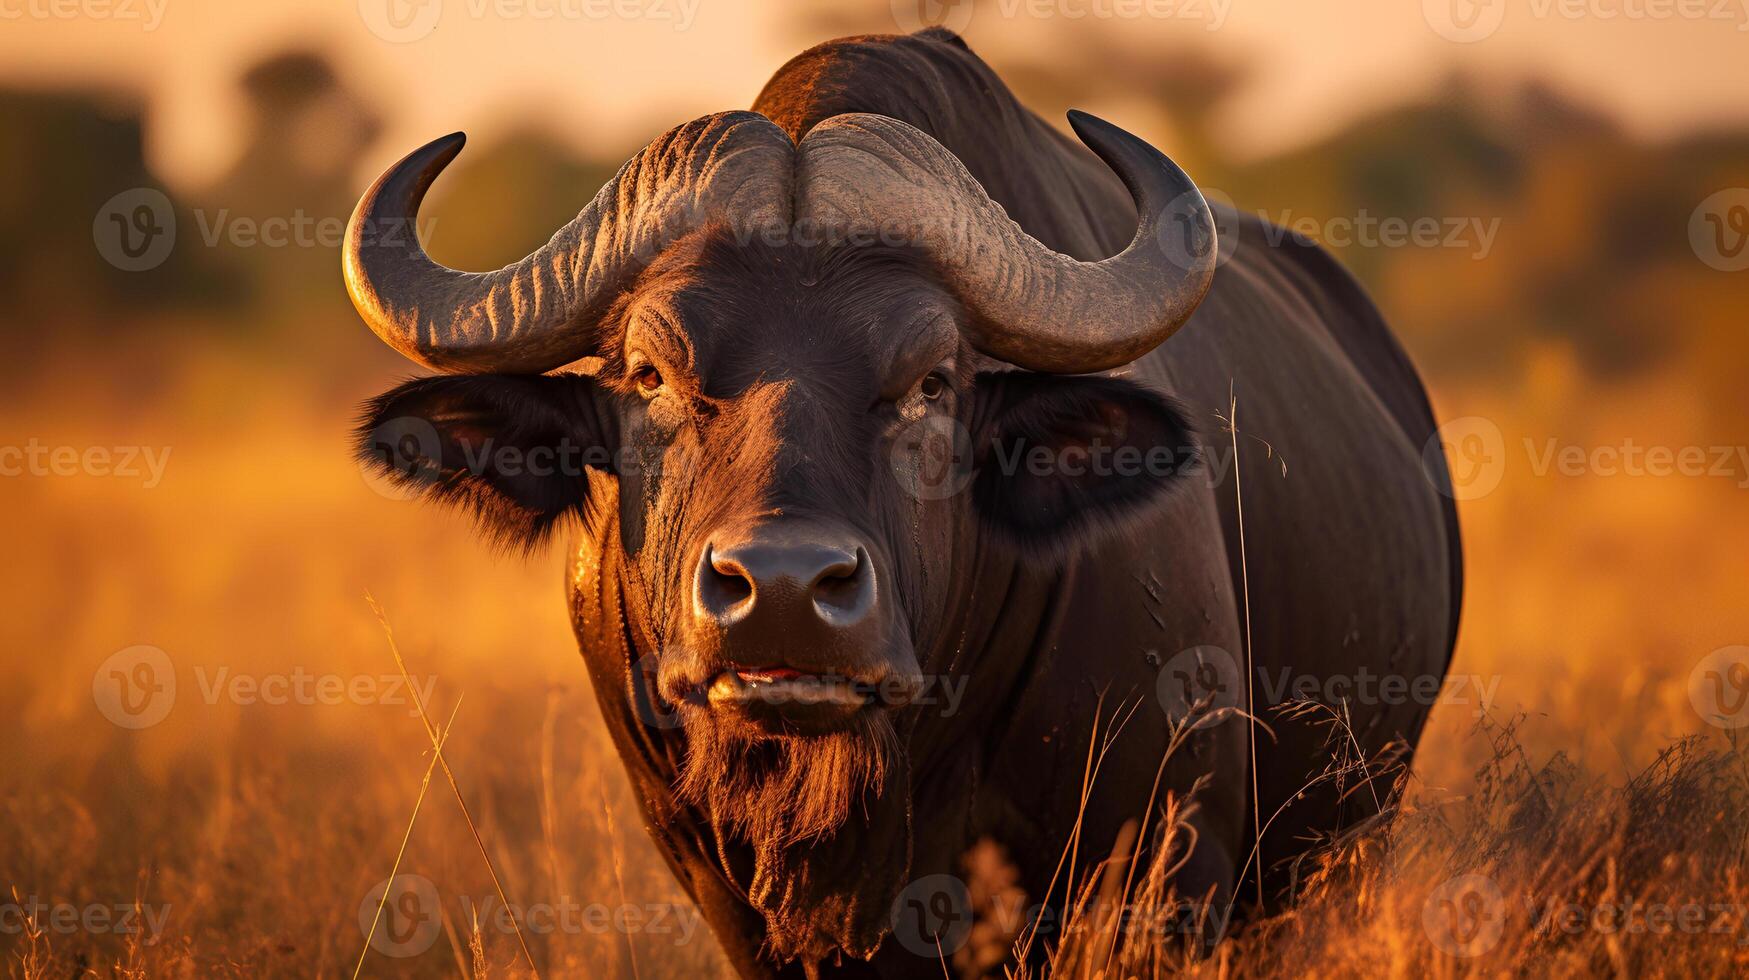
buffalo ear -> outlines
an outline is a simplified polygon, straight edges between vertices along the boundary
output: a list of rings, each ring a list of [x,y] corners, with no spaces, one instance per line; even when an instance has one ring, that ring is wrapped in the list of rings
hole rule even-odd
[[[587,468],[611,472],[616,449],[606,395],[593,380],[577,375],[540,376],[476,375],[423,378],[405,383],[365,403],[356,431],[356,454],[362,466],[397,491],[463,507],[474,514],[483,532],[506,546],[533,549],[568,515],[582,516],[588,503]]]
[[[1167,397],[1132,382],[1101,377],[1066,377],[1020,372],[981,374],[978,380],[980,410],[973,437],[974,502],[983,520],[1016,545],[1062,553],[1103,531],[1115,530],[1163,500],[1200,458],[1194,432],[1180,408]]]

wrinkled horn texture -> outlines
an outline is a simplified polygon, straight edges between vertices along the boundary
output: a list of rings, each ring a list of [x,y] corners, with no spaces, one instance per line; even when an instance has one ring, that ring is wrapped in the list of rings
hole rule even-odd
[[[390,169],[364,195],[351,218],[343,248],[343,268],[352,302],[374,332],[403,355],[434,369],[452,372],[542,373],[575,360],[593,350],[596,321],[611,299],[668,244],[708,220],[722,221],[745,233],[789,224],[794,146],[786,135],[762,115],[740,111],[710,115],[668,131],[631,158],[572,221],[532,255],[492,273],[469,273],[448,268],[430,259],[412,232],[417,209],[434,178],[458,154],[465,139],[458,133],[429,143]]]
[[[1177,330],[1197,307],[1212,281],[1217,251],[1213,218],[1195,184],[1165,155],[1115,126],[1081,112],[1069,114],[1077,135],[1122,178],[1138,206],[1138,229],[1124,252],[1099,262],[1082,262],[1049,249],[1022,230],[946,149],[926,134],[899,120],[871,114],[845,114],[820,122],[801,141],[797,171],[801,193],[796,220],[801,226],[917,242],[930,251],[975,318],[966,328],[969,341],[981,351],[1024,368],[1050,373],[1082,373],[1118,367],[1147,353]]]
[[[436,264],[417,242],[414,220],[426,190],[464,144],[460,133],[436,140],[403,159],[365,192],[350,222],[342,256],[348,290],[362,317],[383,340],[413,361],[449,372],[542,373],[594,352],[597,320],[616,294],[669,243],[707,222],[725,223],[743,238],[798,229],[805,234],[903,242],[928,249],[972,315],[966,339],[981,351],[1028,370],[1084,374],[1132,362],[1164,341],[1191,316],[1212,280],[1217,251],[1213,219],[1199,190],[1165,155],[1115,126],[1081,112],[1069,114],[1077,133],[1123,180],[1137,204],[1138,226],[1132,242],[1116,256],[1088,263],[1052,251],[1022,230],[948,151],[930,136],[899,120],[871,114],[847,114],[824,120],[796,144],[761,114],[743,111],[709,115],[671,130],[634,155],[581,213],[532,256],[492,273],[467,273]]]

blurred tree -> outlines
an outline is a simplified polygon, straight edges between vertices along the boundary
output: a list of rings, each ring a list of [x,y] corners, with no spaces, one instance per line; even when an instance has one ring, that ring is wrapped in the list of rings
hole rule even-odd
[[[105,229],[102,211],[144,193],[166,193],[144,164],[140,108],[133,96],[91,92],[44,93],[0,90],[0,130],[8,135],[0,144],[0,332],[10,341],[42,339],[48,326],[70,334],[117,329],[117,315],[184,303],[212,303],[231,295],[215,272],[189,249],[173,248],[160,263],[145,271],[124,271],[107,259],[98,244]],[[188,216],[172,199],[172,208],[182,220]]]
[[[294,50],[270,57],[249,68],[239,81],[249,105],[244,150],[228,174],[209,190],[214,196],[247,211],[330,206],[351,197],[353,164],[380,132],[380,120],[359,96],[344,86],[323,55]]]
[[[345,297],[336,289],[339,239],[359,192],[354,175],[356,162],[381,130],[380,119],[361,97],[345,86],[323,55],[305,51],[292,51],[268,57],[245,71],[239,82],[249,106],[243,152],[225,175],[197,195],[205,204],[195,233],[201,245],[212,248],[242,270],[257,295],[255,302],[270,317],[298,318],[310,313],[340,310]]]

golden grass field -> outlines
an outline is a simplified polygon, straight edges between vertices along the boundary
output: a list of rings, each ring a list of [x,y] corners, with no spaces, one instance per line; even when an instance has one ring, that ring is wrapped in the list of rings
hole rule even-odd
[[[423,721],[387,688],[400,673],[366,593],[378,599],[438,724],[453,718],[444,752],[512,906],[549,910],[548,928],[524,937],[542,976],[704,976],[721,969],[713,945],[649,843],[599,719],[563,615],[560,548],[525,560],[493,554],[458,516],[378,495],[350,461],[344,436],[357,402],[398,375],[385,358],[333,369],[363,341],[322,342],[295,366],[265,370],[273,351],[242,340],[177,343],[174,323],[144,338],[52,356],[6,400],[0,426],[56,446],[144,444],[171,450],[159,485],[113,475],[0,479],[0,509],[8,515],[6,684],[0,686],[0,886],[11,892],[0,955],[11,977],[330,977],[362,975],[517,976],[528,970],[472,834],[440,769],[414,815],[431,754]],[[1462,504],[1469,559],[1468,609],[1454,672],[1497,680],[1492,703],[1437,707],[1400,814],[1347,840],[1309,873],[1298,906],[1209,951],[1176,928],[1114,931],[1116,887],[1095,881],[1057,959],[1060,976],[1150,976],[1173,968],[1226,977],[1282,970],[1337,975],[1726,974],[1749,966],[1744,849],[1749,840],[1749,759],[1691,703],[1689,677],[1704,656],[1744,638],[1742,553],[1749,517],[1733,480],[1536,475],[1521,439],[1550,430],[1579,445],[1620,438],[1680,445],[1692,422],[1671,376],[1587,390],[1583,428],[1550,413],[1570,400],[1576,370],[1551,353],[1518,391],[1434,390],[1441,417],[1489,416],[1503,429],[1509,456],[1498,491]],[[430,881],[441,912],[420,956],[364,951],[373,888],[388,877],[406,838],[399,870]],[[163,650],[177,688],[164,720],[136,731],[110,722],[100,708],[106,660],[139,644]],[[1163,923],[1174,906],[1156,868],[1134,874],[1128,923]],[[973,897],[995,911],[1030,898],[1003,893],[999,873]],[[307,694],[264,703],[275,678],[302,679]],[[321,683],[381,685],[365,697],[323,697]],[[977,943],[943,972],[975,969]],[[389,908],[388,949],[407,936]],[[1498,896],[1460,891],[1480,874]]]

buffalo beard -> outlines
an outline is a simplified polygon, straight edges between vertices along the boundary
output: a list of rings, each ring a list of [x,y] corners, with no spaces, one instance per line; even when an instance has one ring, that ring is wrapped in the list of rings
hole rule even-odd
[[[687,750],[675,790],[680,800],[704,815],[718,837],[721,862],[732,880],[739,878],[726,845],[741,845],[751,853],[751,877],[745,884],[749,901],[766,919],[768,949],[781,963],[800,957],[816,962],[838,949],[862,958],[872,955],[887,930],[891,902],[908,874],[910,855],[908,776],[891,721],[882,712],[860,719],[854,729],[825,735],[773,736],[722,723],[707,709],[683,708]]]

